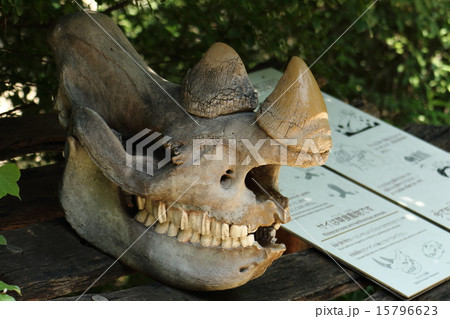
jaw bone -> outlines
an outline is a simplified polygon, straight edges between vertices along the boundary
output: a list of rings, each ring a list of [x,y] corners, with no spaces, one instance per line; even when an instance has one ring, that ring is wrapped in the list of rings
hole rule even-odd
[[[203,227],[200,244],[183,243],[176,237],[169,237],[166,233],[160,234],[151,229],[147,231],[145,226],[133,219],[125,210],[119,187],[109,180],[90,159],[86,152],[73,137],[68,137],[69,154],[61,190],[61,202],[65,210],[67,219],[81,236],[105,252],[114,256],[119,256],[144,232],[146,233],[123,256],[120,261],[133,268],[149,274],[159,280],[181,288],[195,290],[222,290],[239,286],[261,275],[274,260],[280,257],[285,249],[284,245],[269,243],[264,247],[247,242],[247,247],[242,247],[241,237],[225,237],[221,243],[222,247],[212,247],[214,236],[219,234],[210,225],[208,236],[208,226]],[[237,229],[232,224],[230,235],[237,235]],[[239,227],[241,236],[245,230]],[[98,211],[93,217],[91,211]],[[200,228],[196,225],[196,231]]]

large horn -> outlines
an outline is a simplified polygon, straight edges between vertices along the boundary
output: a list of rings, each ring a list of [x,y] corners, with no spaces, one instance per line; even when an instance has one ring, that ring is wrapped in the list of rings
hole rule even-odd
[[[208,118],[212,118],[222,115],[238,112],[252,110],[256,107],[258,102],[257,95],[250,82],[244,65],[237,53],[230,47],[223,43],[215,43],[205,54],[203,58],[188,72],[183,82],[182,89],[182,104],[186,111],[195,115]]]
[[[273,91],[265,100],[258,111],[257,116],[259,126],[265,130],[268,135],[277,140],[290,139],[296,139],[296,145],[287,145],[294,150],[301,150],[306,139],[312,139],[320,152],[328,151],[331,147],[331,133],[328,121],[328,115],[324,100],[314,77],[302,59],[293,56],[284,74]]]

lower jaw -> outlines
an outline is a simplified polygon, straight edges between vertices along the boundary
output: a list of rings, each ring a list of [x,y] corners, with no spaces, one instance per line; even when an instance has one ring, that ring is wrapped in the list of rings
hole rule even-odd
[[[176,235],[169,235],[168,226],[169,221],[165,220],[162,227],[158,220],[153,220],[154,225],[146,226],[142,223],[134,221],[135,226],[139,226],[141,231],[148,232],[150,237],[144,240],[149,244],[140,251],[145,250],[150,254],[154,254],[154,258],[150,258],[158,264],[162,262],[169,266],[171,274],[169,278],[164,276],[158,277],[159,280],[180,288],[192,290],[202,290],[206,291],[231,289],[242,285],[262,275],[272,262],[280,257],[285,250],[285,246],[281,244],[276,244],[275,229],[271,227],[259,227],[254,233],[247,235],[256,238],[250,245],[240,244],[238,239],[233,238],[231,247],[226,239],[216,238],[205,243],[188,237],[193,235],[191,230],[183,230]],[[180,240],[180,235],[185,238]]]
[[[180,243],[177,238],[157,233],[152,229],[137,223],[122,212],[116,212],[108,211],[108,219],[96,219],[90,226],[88,231],[82,227],[83,220],[78,219],[79,215],[74,216],[71,211],[67,210],[66,218],[79,234],[94,246],[106,253],[116,257],[120,256],[120,262],[157,280],[178,288],[197,291],[205,291],[224,290],[238,287],[262,275],[274,260],[278,259],[285,250],[285,246],[281,244],[267,243],[263,246],[256,242],[253,246],[228,249],[217,247],[204,247],[188,243]],[[111,218],[115,220],[111,224]]]
[[[154,278],[173,286],[184,289],[205,291],[222,290],[238,287],[262,275],[274,260],[278,259],[285,250],[284,245],[269,243],[264,247],[256,243],[252,247],[228,249],[213,247],[206,248],[196,245],[179,243],[176,238],[170,238],[149,230],[145,239],[133,250],[141,256],[129,258],[125,256],[125,263],[150,274]],[[146,259],[144,263],[139,262],[140,257]]]
[[[285,249],[284,245],[269,243],[260,244],[256,243],[251,246],[228,249],[216,247],[207,247],[186,243],[181,243],[174,237],[159,234],[132,219],[125,210],[119,187],[106,178],[103,174],[80,148],[76,158],[69,154],[69,159],[66,165],[60,195],[61,203],[66,213],[66,218],[80,236],[102,251],[116,258],[120,257],[119,261],[137,270],[148,274],[156,279],[176,287],[192,290],[222,290],[237,287],[263,274],[266,269],[273,261],[281,256]]]

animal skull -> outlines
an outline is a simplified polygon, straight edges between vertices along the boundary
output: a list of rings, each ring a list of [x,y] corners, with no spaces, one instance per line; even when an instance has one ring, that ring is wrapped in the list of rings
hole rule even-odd
[[[60,199],[69,222],[79,235],[103,251],[119,259],[124,263],[171,285],[194,290],[221,290],[240,286],[264,273],[267,267],[284,252],[284,245],[276,243],[275,233],[280,225],[289,221],[288,200],[278,192],[278,174],[281,164],[306,167],[317,165],[329,155],[331,140],[325,104],[314,78],[302,60],[293,57],[281,81],[256,114],[252,111],[257,105],[257,94],[252,87],[243,64],[236,52],[225,44],[215,43],[195,67],[190,70],[181,86],[166,81],[148,67],[112,20],[102,14],[82,12],[65,17],[55,26],[50,38],[60,72],[60,85],[56,100],[60,122],[67,128],[68,134],[66,154],[67,160],[60,193]],[[153,157],[127,153],[123,143],[146,128],[171,138]],[[171,161],[150,175],[127,165],[127,161],[149,165],[160,160],[165,153],[170,152]],[[223,157],[209,161],[217,146],[205,145],[196,148],[196,141],[219,141]],[[305,140],[311,140],[316,148],[306,152],[302,147]],[[201,156],[195,160],[196,151]]]

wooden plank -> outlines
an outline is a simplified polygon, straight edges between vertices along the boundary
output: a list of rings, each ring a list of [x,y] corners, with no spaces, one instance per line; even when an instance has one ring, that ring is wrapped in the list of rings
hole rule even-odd
[[[72,231],[65,221],[61,219],[15,230],[1,232],[8,240],[8,248],[0,246],[0,277],[3,281],[21,286],[24,300],[48,299],[86,289],[114,260],[86,244]],[[158,283],[132,291],[130,295],[125,290],[124,295],[118,294],[110,298],[123,298],[127,300],[133,298],[151,300],[251,300],[326,300],[358,288],[348,276],[331,260],[317,251],[313,249],[284,256],[275,262],[263,276],[239,288],[221,292],[187,292],[168,287]],[[118,262],[102,279],[99,284],[107,282],[130,271]],[[352,276],[360,280],[362,278],[349,270]],[[155,292],[149,294],[150,290]]]
[[[306,250],[286,255],[275,261],[272,266],[268,269],[264,275],[250,282],[245,285],[231,290],[219,292],[198,293],[198,296],[212,300],[328,300],[349,292],[355,291],[359,288],[349,276],[335,263],[327,256],[314,249]],[[348,273],[363,286],[368,285],[367,281],[353,271],[346,269]]]
[[[30,153],[46,151],[63,151],[66,135],[63,129],[59,124],[56,113],[50,113],[14,118],[6,118],[0,119],[0,160],[3,160]]]
[[[450,281],[446,281],[448,282],[443,283],[437,287],[434,288],[413,299],[416,301],[446,301],[450,300]],[[394,301],[399,299],[395,295],[384,289],[381,289],[372,295],[373,298],[378,301]]]
[[[110,300],[328,300],[346,293],[360,289],[344,271],[326,256],[313,249],[303,251],[286,255],[275,261],[264,275],[240,287],[226,291],[206,292],[191,292],[175,289],[156,282],[149,285],[137,287],[110,293],[104,293],[100,295]],[[350,270],[345,270],[362,285],[366,286],[369,282]],[[93,300],[93,296],[99,294],[85,294],[81,300]],[[59,300],[75,300],[79,297],[60,298]]]
[[[83,295],[79,300],[84,301],[88,301],[99,300],[99,298],[105,298],[110,301],[202,301],[207,300],[197,296],[191,292],[177,289],[157,282],[154,283],[113,292],[92,294]],[[79,296],[75,296],[71,297],[62,297],[53,300],[62,301],[71,301],[78,300]]]
[[[21,288],[23,296],[16,299],[23,300],[44,300],[84,290],[113,263],[114,259],[100,252],[83,242],[63,219],[57,220],[15,230],[0,232],[8,240],[8,247],[0,246],[0,277],[3,282],[17,285]],[[117,262],[98,283],[100,285],[131,272],[129,269]]]
[[[20,188],[21,201],[17,197],[7,196],[0,200],[0,230],[7,230],[14,229],[61,217],[64,215],[58,199],[58,189],[64,166],[64,162],[52,165],[22,170],[20,179],[18,183]]]
[[[438,147],[449,152],[450,152],[450,125],[440,126],[429,125],[419,124],[411,124],[403,129],[407,132]]]

